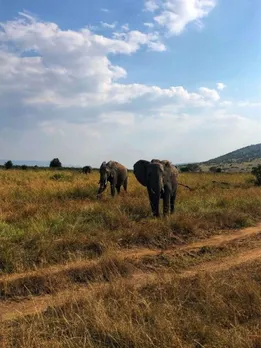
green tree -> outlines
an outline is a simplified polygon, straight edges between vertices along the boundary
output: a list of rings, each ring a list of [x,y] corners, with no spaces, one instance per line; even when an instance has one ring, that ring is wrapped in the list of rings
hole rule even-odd
[[[52,168],[61,168],[62,166],[62,164],[58,158],[54,158],[50,163],[49,167]]]
[[[62,167],[62,163],[60,162],[59,158],[53,158],[55,159],[51,160],[50,164],[50,168],[60,168]]]
[[[13,166],[13,164],[11,160],[8,160],[4,165],[5,168],[7,169],[11,169]]]

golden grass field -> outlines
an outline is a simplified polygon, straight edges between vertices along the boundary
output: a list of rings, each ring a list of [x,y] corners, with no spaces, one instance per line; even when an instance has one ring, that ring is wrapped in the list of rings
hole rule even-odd
[[[254,185],[254,177],[250,174],[232,174],[188,173],[180,175],[180,182],[195,189],[191,191],[179,186],[174,215],[158,219],[152,217],[146,190],[136,180],[130,172],[128,192],[112,198],[108,188],[100,202],[96,198],[99,176],[97,171],[87,176],[78,172],[46,170],[0,170],[0,347],[55,347],[161,347],[205,347],[214,348],[261,347],[261,188]]]

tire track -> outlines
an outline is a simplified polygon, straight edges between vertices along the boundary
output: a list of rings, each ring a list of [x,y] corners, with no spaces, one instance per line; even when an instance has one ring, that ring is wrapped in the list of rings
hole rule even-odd
[[[162,278],[189,278],[204,273],[214,273],[228,270],[246,263],[250,263],[261,258],[261,245],[260,247],[238,253],[232,256],[222,258],[216,261],[208,261],[202,264],[183,271],[178,274],[174,274],[169,272],[159,274],[155,273],[147,273],[139,272],[135,273],[129,278],[122,278],[118,279],[112,283],[96,283],[82,287],[76,287],[59,292],[54,295],[45,295],[37,297],[34,296],[29,299],[23,300],[17,303],[13,301],[0,304],[0,321],[4,322],[10,320],[14,320],[24,316],[43,313],[50,307],[58,307],[74,300],[81,299],[88,295],[92,291],[96,291],[103,288],[108,288],[111,284],[115,285],[118,283],[130,284],[138,288],[150,282],[155,282]]]
[[[12,282],[21,281],[24,279],[39,277],[41,278],[53,276],[59,277],[70,272],[76,271],[88,267],[92,267],[98,264],[106,255],[119,257],[123,260],[138,260],[146,256],[156,256],[163,253],[168,254],[174,251],[185,251],[197,249],[204,247],[218,247],[230,242],[242,239],[243,240],[255,235],[261,234],[261,222],[256,226],[237,230],[229,231],[228,233],[224,233],[205,239],[190,243],[186,245],[176,245],[163,251],[162,249],[156,249],[142,248],[114,250],[111,255],[108,253],[97,259],[93,260],[86,260],[76,261],[65,264],[59,264],[36,270],[26,272],[0,276],[0,293],[2,287],[7,284]]]
[[[72,283],[70,288],[51,295],[32,296],[26,299],[24,297],[17,301],[4,301],[0,302],[0,321],[12,320],[21,316],[44,312],[50,306],[59,306],[74,298],[81,298],[93,289],[101,288],[103,286],[110,286],[110,283],[97,282],[83,286],[77,286]],[[38,277],[44,279],[50,277],[54,277],[58,279],[67,273],[79,270],[86,270],[86,267],[94,267],[101,261],[100,260],[87,260],[74,262],[63,265],[57,265],[48,267],[44,269],[17,274],[7,275],[0,277],[0,291],[2,286],[6,287],[11,283],[18,283],[18,287],[22,285],[24,280],[32,278],[32,281]],[[237,254],[214,261],[208,261],[189,268],[176,275],[178,278],[191,277],[201,273],[207,272],[209,273],[223,271],[257,259],[261,258],[261,245],[260,247],[244,251]],[[229,242],[235,241],[240,239],[244,240],[254,235],[261,233],[261,223],[256,226],[221,234],[202,240],[185,245],[175,247],[164,251],[165,255],[176,250],[191,250],[198,249],[202,247],[217,247]],[[122,260],[130,260],[134,261],[146,256],[156,256],[162,253],[162,250],[156,249],[138,248],[129,250],[121,250],[116,252],[116,256],[122,258]],[[137,286],[141,286],[147,282],[157,280],[159,276],[156,272],[150,273],[146,273],[137,271],[127,278],[116,279],[113,283],[121,281],[133,283]],[[172,273],[166,272],[165,276],[176,276]]]

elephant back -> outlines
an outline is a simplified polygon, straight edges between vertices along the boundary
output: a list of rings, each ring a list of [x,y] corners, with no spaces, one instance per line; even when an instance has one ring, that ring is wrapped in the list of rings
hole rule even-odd
[[[107,167],[111,170],[115,170],[117,172],[124,173],[125,171],[127,175],[127,168],[123,165],[116,161],[110,161],[107,163]]]
[[[166,160],[162,160],[161,163],[162,164],[164,165],[165,170],[169,170],[171,171],[171,175],[177,178],[179,173],[178,170],[170,161]]]

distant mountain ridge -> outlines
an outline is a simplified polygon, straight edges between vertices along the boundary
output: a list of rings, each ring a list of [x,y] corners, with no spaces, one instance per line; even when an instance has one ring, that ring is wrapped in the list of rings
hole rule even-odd
[[[237,163],[248,162],[253,161],[257,159],[261,159],[261,143],[258,144],[252,145],[251,145],[244,147],[226,154],[204,162],[201,163],[206,164],[212,164],[231,163]]]

